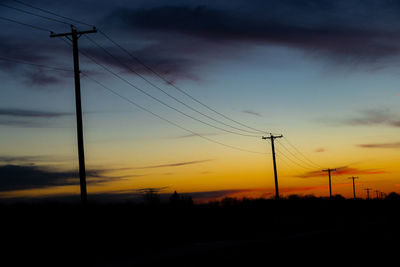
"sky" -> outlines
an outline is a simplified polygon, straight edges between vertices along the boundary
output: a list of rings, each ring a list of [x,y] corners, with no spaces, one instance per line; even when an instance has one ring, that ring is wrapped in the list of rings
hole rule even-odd
[[[73,66],[71,42],[64,38],[50,38],[50,32],[66,33],[71,31],[70,23],[80,31],[91,30],[95,25],[99,32],[79,36],[84,137],[88,198],[131,199],[145,188],[155,188],[165,195],[175,192],[191,195],[198,202],[229,197],[274,197],[274,176],[270,142],[261,138],[271,133],[285,136],[275,140],[277,166],[280,193],[284,196],[293,194],[323,196],[329,196],[328,178],[324,168],[337,168],[332,174],[332,192],[347,197],[353,197],[351,176],[356,176],[357,197],[366,197],[366,187],[386,193],[400,192],[399,167],[400,89],[399,85],[400,63],[400,2],[393,0],[305,0],[161,1],[83,1],[40,0],[36,1],[0,1],[0,89],[0,201],[66,197],[79,198],[78,151],[77,147]]]

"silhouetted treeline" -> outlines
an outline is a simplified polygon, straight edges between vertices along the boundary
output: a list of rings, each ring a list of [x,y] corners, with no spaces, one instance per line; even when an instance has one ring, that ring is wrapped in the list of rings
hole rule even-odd
[[[16,266],[34,265],[36,263],[60,266],[157,266],[171,263],[177,266],[202,266],[223,265],[243,262],[243,266],[255,266],[250,262],[280,255],[284,251],[292,256],[279,258],[291,264],[319,256],[330,257],[338,242],[342,254],[348,251],[361,250],[368,255],[371,262],[372,249],[376,255],[378,250],[390,251],[392,242],[398,242],[400,218],[399,214],[400,196],[395,193],[387,195],[385,199],[354,200],[336,196],[332,199],[309,196],[304,197],[292,196],[277,201],[270,199],[237,199],[229,198],[204,204],[193,204],[193,200],[175,193],[165,202],[151,200],[138,203],[112,204],[98,204],[91,202],[85,207],[79,205],[56,203],[0,205],[2,233],[2,242],[8,245],[2,254],[5,259],[11,257]],[[337,266],[343,258],[336,256],[322,266]],[[360,257],[352,261],[359,263],[364,261]]]

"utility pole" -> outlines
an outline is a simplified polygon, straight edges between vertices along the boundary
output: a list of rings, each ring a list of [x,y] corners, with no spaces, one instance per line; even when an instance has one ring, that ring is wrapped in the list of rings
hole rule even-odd
[[[325,171],[328,172],[329,176],[329,188],[330,198],[332,197],[331,182],[331,173],[332,171],[336,171],[336,169],[332,169],[329,168],[321,171]]]
[[[76,107],[77,129],[78,150],[79,164],[80,185],[81,193],[81,202],[84,206],[87,202],[86,176],[84,151],[83,130],[82,112],[81,101],[80,74],[79,65],[79,59],[78,40],[83,34],[96,33],[97,31],[95,27],[93,30],[85,31],[79,31],[71,24],[71,32],[67,33],[57,34],[51,33],[50,36],[51,38],[58,37],[65,37],[72,41],[73,49],[74,78],[75,84],[75,97]],[[69,38],[70,35],[72,39]]]
[[[353,185],[353,195],[354,199],[356,199],[355,186],[355,181],[354,180],[359,178],[360,177],[356,177],[352,176],[354,177],[350,177],[347,179],[352,179]]]
[[[267,139],[271,140],[272,153],[273,159],[274,174],[275,186],[275,199],[278,200],[279,198],[278,180],[277,175],[277,169],[276,164],[275,151],[274,140],[277,138],[282,138],[283,136],[284,135],[274,136],[271,132],[269,137],[264,137],[263,135],[262,139],[267,140]]]
[[[370,194],[369,193],[371,189],[372,188],[365,188],[364,190],[368,191],[367,192],[367,198],[369,201],[370,197]]]
[[[374,190],[374,191],[376,194],[376,199],[379,199],[379,195],[380,191],[378,190]]]

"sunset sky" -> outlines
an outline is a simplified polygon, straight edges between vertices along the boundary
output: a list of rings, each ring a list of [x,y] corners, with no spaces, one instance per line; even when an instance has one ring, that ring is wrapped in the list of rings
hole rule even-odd
[[[79,38],[85,148],[88,182],[88,199],[98,196],[128,199],[144,188],[161,188],[161,193],[186,193],[198,201],[230,197],[274,197],[274,186],[271,144],[260,137],[269,133],[283,134],[284,138],[275,140],[280,194],[329,196],[327,173],[321,169],[338,168],[332,177],[332,193],[352,198],[351,176],[357,176],[357,196],[366,197],[365,187],[385,192],[400,192],[400,136],[400,2],[389,0],[270,0],[234,0],[204,1],[197,0],[73,1],[51,0],[28,1],[0,1],[0,193],[1,200],[72,196],[79,197],[79,188],[72,50],[66,39],[49,37],[49,30],[58,33],[70,32],[70,23],[80,30],[91,30],[92,24],[101,31]]]

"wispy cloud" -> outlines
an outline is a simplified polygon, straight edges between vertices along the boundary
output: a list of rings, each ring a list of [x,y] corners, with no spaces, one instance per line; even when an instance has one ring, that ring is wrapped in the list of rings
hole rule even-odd
[[[58,118],[66,116],[70,116],[74,114],[69,112],[64,112],[46,111],[29,109],[9,108],[0,108],[0,125],[11,127],[30,128],[39,128],[48,127],[50,122],[46,119]]]
[[[47,118],[52,118],[72,115],[72,113],[68,112],[62,112],[44,111],[28,109],[8,108],[0,108],[0,116],[17,117],[26,117]]]
[[[67,160],[71,160],[71,158],[66,156],[54,155],[0,155],[0,164],[11,164],[9,163],[16,164],[21,164],[25,165],[28,164],[32,164],[42,162],[62,162]]]
[[[336,170],[335,172],[331,172],[335,175],[373,175],[389,173],[387,171],[378,169],[366,169],[347,167],[349,166],[346,166],[342,167],[335,168]],[[328,176],[327,172],[321,171],[323,170],[317,170],[319,171],[315,171],[307,172],[301,175],[296,176],[298,177],[303,178],[310,178]]]
[[[326,124],[336,125],[353,126],[371,126],[384,125],[392,127],[400,127],[400,116],[396,114],[392,113],[390,109],[386,108],[387,109],[371,109],[360,111],[358,115],[351,117],[340,119],[341,118],[331,119],[320,119],[319,121]]]
[[[166,164],[154,165],[139,167],[135,167],[131,169],[146,169],[161,168],[174,167],[178,167],[182,166],[198,164],[208,162],[213,161],[213,159],[206,159],[206,160],[188,161],[184,162],[170,163]]]
[[[173,138],[185,138],[198,137],[199,135],[204,136],[211,136],[220,135],[217,133],[199,133],[198,135],[196,134],[190,133],[192,134],[181,135]]]
[[[400,148],[400,142],[396,142],[392,143],[376,143],[364,144],[360,144],[356,145],[357,147],[366,148],[374,148],[391,149],[395,149]]]
[[[251,110],[242,110],[242,112],[248,114],[260,117],[262,117],[262,115],[258,112]]]
[[[14,163],[12,164],[0,165],[0,192],[19,190],[44,188],[54,186],[79,185],[79,178],[78,170],[58,170],[48,166],[39,166],[35,164],[20,164]],[[145,176],[140,174],[120,175],[111,175],[107,174],[112,170],[92,169],[87,169],[86,172],[88,184],[99,184],[122,179]],[[15,160],[11,158],[3,158],[3,159],[14,162]],[[25,160],[32,158],[28,157]]]
[[[319,148],[314,151],[318,153],[324,152],[327,150],[324,148]]]
[[[319,1],[318,0],[302,1],[291,0],[285,1],[250,1],[240,0],[235,2],[227,1],[191,1],[185,4],[171,2],[167,4],[163,3],[152,5],[118,8],[112,10],[103,19],[110,25],[128,33],[135,31],[145,35],[151,32],[152,43],[146,47],[138,49],[143,58],[152,58],[157,57],[169,62],[180,58],[193,59],[173,65],[170,70],[179,69],[189,70],[194,64],[205,61],[197,60],[203,56],[211,58],[217,50],[219,56],[230,56],[231,52],[246,48],[247,44],[253,43],[289,47],[315,54],[322,54],[324,59],[336,63],[361,62],[379,65],[379,60],[394,56],[399,56],[400,52],[398,28],[398,22],[393,19],[399,10],[399,6],[388,0],[376,1],[367,5],[358,0]],[[218,49],[218,45],[228,43],[236,45],[224,46],[224,49]],[[375,21],[365,21],[370,16],[380,17]],[[199,45],[195,47],[189,44],[195,41]],[[146,53],[141,51],[153,51],[153,53]],[[378,65],[373,69],[379,69]]]

